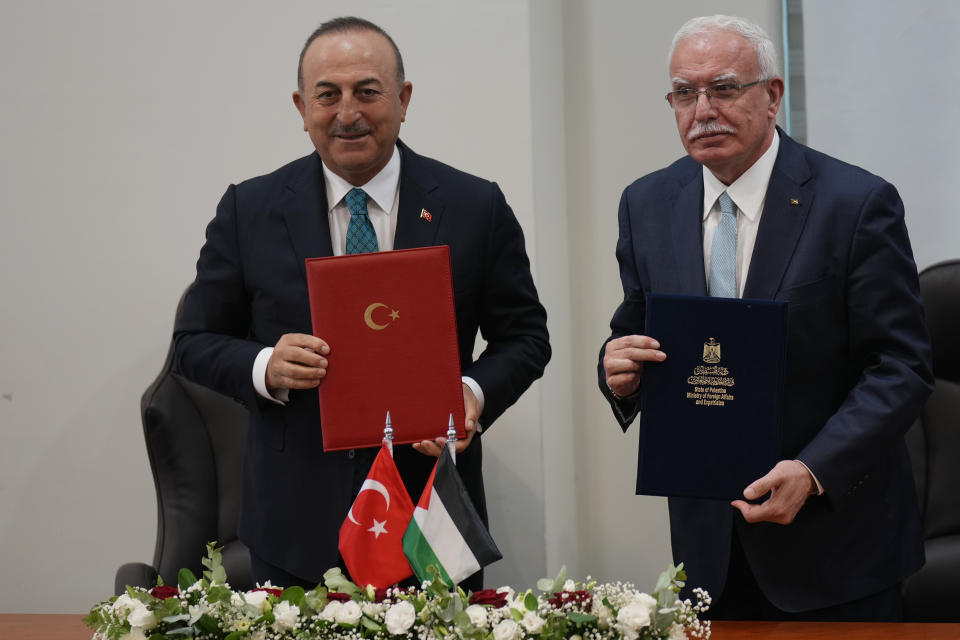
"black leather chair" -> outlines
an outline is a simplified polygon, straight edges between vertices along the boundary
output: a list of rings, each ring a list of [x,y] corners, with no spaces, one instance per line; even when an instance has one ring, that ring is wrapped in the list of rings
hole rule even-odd
[[[236,535],[241,488],[242,461],[247,427],[248,411],[232,399],[189,381],[173,371],[173,342],[159,374],[141,397],[141,415],[148,454],[156,489],[158,516],[156,545],[152,564],[130,563],[120,566],[115,575],[115,593],[123,593],[125,585],[153,587],[159,574],[166,584],[176,585],[179,569],[188,567],[199,577],[203,568],[200,560],[206,555],[206,542],[217,541],[223,548],[223,563],[230,585],[235,589],[252,589],[249,551]],[[186,291],[178,304],[176,316],[180,314]]]
[[[926,565],[904,583],[904,617],[909,621],[942,622],[960,622],[960,608],[956,605],[960,597],[960,259],[935,264],[920,273],[920,283],[932,346],[936,387],[917,422],[907,434],[923,522],[926,558]]]

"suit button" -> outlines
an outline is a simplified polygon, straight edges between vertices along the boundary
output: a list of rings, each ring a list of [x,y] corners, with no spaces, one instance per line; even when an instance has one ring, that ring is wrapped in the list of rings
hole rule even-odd
[[[352,459],[351,460],[355,458],[356,454],[355,450],[352,449],[348,451],[347,455],[348,459]]]

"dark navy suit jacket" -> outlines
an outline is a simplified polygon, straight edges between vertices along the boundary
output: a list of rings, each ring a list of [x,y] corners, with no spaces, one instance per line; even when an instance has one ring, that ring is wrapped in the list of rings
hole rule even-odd
[[[177,366],[189,378],[243,402],[251,410],[239,530],[240,537],[262,559],[300,577],[318,581],[338,560],[338,531],[377,449],[323,453],[317,390],[292,391],[286,407],[259,398],[252,384],[252,363],[263,346],[273,346],[285,332],[312,333],[304,265],[305,258],[333,255],[320,157],[314,152],[273,172],[229,187],[219,204],[198,261],[196,281],[185,302],[175,333]],[[398,141],[402,157],[395,249],[445,244],[450,246],[462,372],[477,381],[486,396],[480,423],[487,428],[541,374],[550,356],[545,311],[539,302],[530,271],[522,230],[498,186],[416,154]],[[435,460],[414,451],[410,446],[396,446],[395,460],[413,501],[417,501]],[[458,468],[477,508],[486,520],[481,468],[481,438],[476,436],[470,447],[458,457]],[[472,354],[478,329],[488,345],[475,361]],[[420,217],[422,208],[432,213],[430,221]]]
[[[905,227],[902,202],[894,186],[871,174],[794,142],[780,130],[780,149],[770,180],[743,297],[787,301],[789,315],[782,459],[799,459],[812,470],[826,491],[808,500],[791,525],[749,524],[725,501],[669,499],[674,560],[686,562],[690,585],[706,587],[716,598],[726,582],[732,527],[736,526],[748,561],[765,595],[782,610],[799,611],[831,606],[873,593],[897,583],[923,565],[923,554],[916,497],[903,435],[917,416],[932,387],[930,356],[915,265]],[[625,298],[611,320],[612,337],[644,333],[644,293],[649,292],[706,295],[702,230],[703,167],[688,156],[631,184],[621,196],[617,253]],[[637,413],[634,401],[615,401],[605,384],[601,349],[600,386],[625,431]]]

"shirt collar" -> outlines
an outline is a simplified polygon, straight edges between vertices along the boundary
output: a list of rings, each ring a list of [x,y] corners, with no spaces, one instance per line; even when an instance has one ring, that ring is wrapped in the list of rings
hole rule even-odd
[[[394,145],[393,154],[385,167],[368,182],[359,187],[367,193],[368,199],[372,199],[378,207],[389,215],[392,210],[399,184],[401,163],[399,149]],[[343,199],[354,186],[328,168],[321,160],[328,202],[328,211],[332,211]]]
[[[724,184],[711,173],[707,167],[703,166],[704,200],[703,215],[704,219],[708,216],[720,194],[725,190],[738,208],[751,222],[760,214],[773,168],[776,161],[779,145],[779,133],[774,130],[774,137],[769,147],[759,159],[745,172],[736,180],[728,186]]]

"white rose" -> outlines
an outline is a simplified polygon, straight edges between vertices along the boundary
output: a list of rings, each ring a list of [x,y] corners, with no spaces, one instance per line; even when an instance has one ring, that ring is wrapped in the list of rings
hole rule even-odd
[[[414,624],[416,617],[416,612],[414,606],[409,602],[404,600],[394,604],[387,610],[384,619],[388,632],[394,635],[400,635],[406,633]]]
[[[571,592],[576,590],[576,585],[574,581],[570,579],[565,581],[562,590],[564,591]]]
[[[282,601],[274,607],[273,612],[275,619],[273,626],[275,631],[280,632],[295,629],[299,621],[300,608],[287,601]]]
[[[464,610],[474,625],[480,628],[485,628],[488,621],[487,608],[481,605],[473,604],[475,605],[470,605]]]
[[[667,640],[688,640],[687,636],[684,629],[683,625],[677,624],[673,624],[669,629],[669,635]]]
[[[112,612],[119,617],[126,617],[129,612],[137,606],[140,602],[133,598],[131,598],[126,592],[118,597],[116,601],[111,606]]]
[[[136,606],[132,610],[127,617],[127,622],[133,627],[138,627],[144,630],[149,630],[153,628],[158,624],[154,613],[148,609],[144,603],[138,602]]]
[[[513,619],[505,619],[496,625],[493,630],[494,640],[521,640],[523,633],[521,628]]]
[[[319,616],[323,620],[333,622],[336,618],[343,605],[340,601],[330,600]]]
[[[249,591],[243,594],[243,598],[246,603],[255,607],[261,613],[263,613],[265,603],[270,595],[265,591]]]
[[[603,599],[599,596],[594,595],[591,610],[591,613],[597,617],[597,624],[600,629],[607,629],[613,621],[612,611],[603,603]]]
[[[362,616],[362,611],[359,604],[352,600],[343,603],[343,605],[336,613],[335,618],[336,622],[355,626],[359,621]]]
[[[133,627],[131,631],[127,633],[120,637],[120,640],[149,640],[145,634],[142,629],[138,627]]]
[[[641,593],[619,611],[617,615],[618,626],[622,631],[627,630],[636,632],[650,624],[651,620],[651,613],[655,610],[657,605],[656,600],[647,594]]]
[[[529,610],[524,616],[521,622],[525,629],[531,634],[537,634],[542,630],[545,621],[535,612]]]

